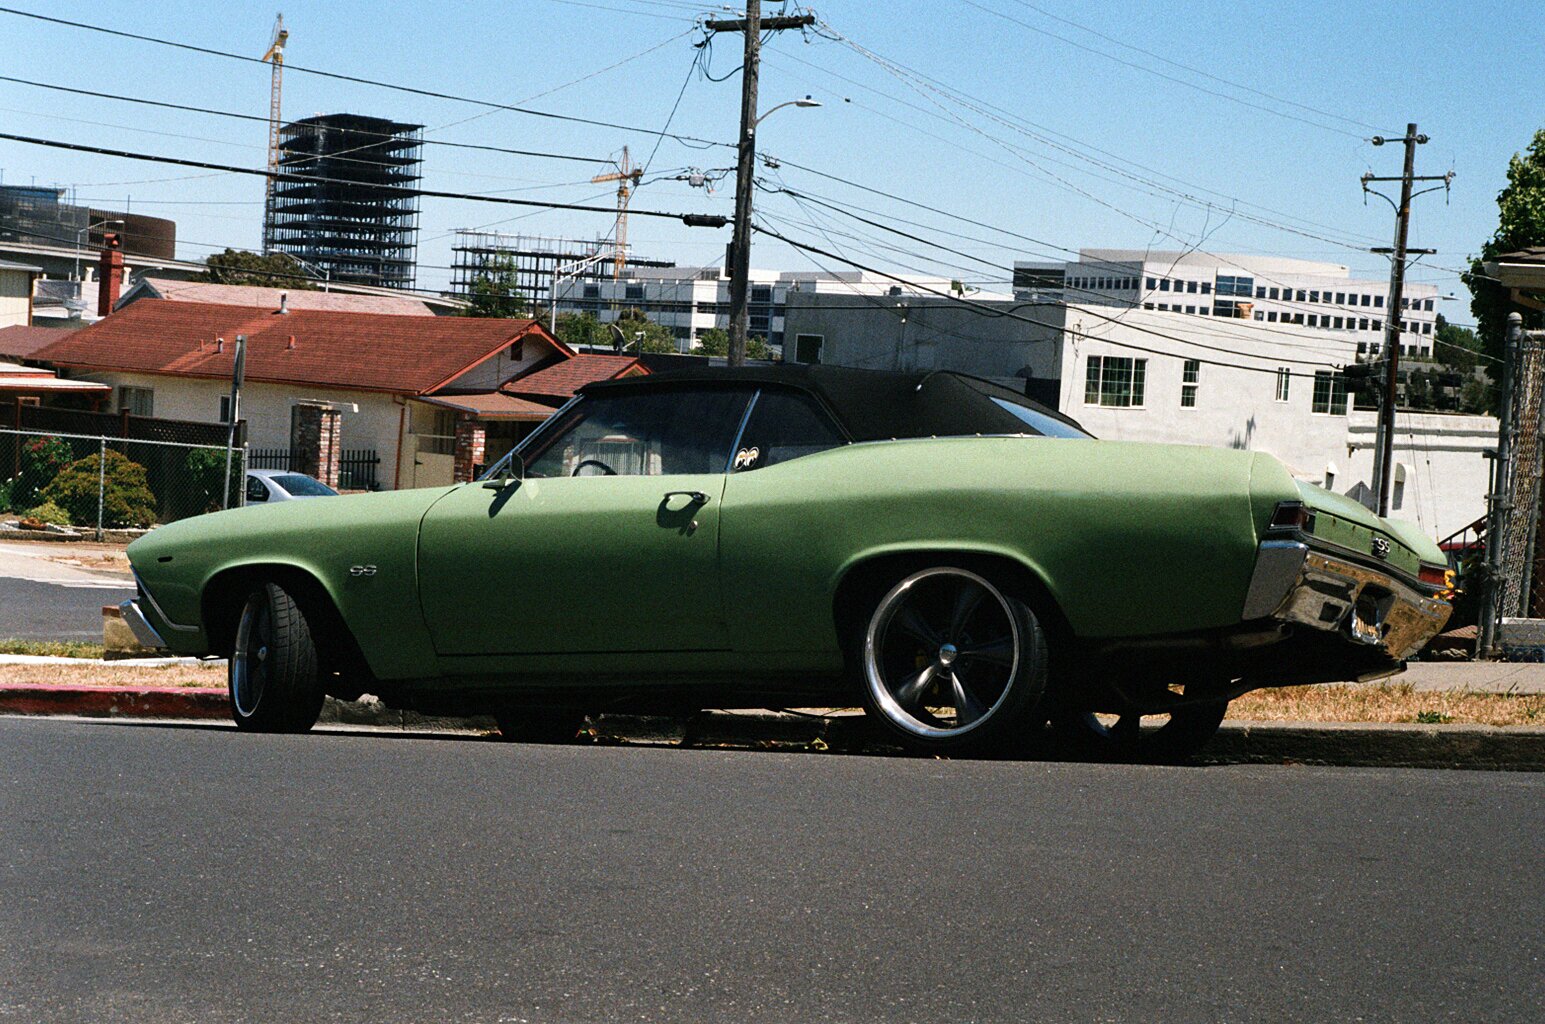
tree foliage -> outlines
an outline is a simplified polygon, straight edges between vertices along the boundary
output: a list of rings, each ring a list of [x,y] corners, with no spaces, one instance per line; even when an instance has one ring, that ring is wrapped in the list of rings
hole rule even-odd
[[[227,248],[223,253],[210,255],[206,260],[207,270],[198,278],[208,283],[308,290],[316,290],[319,285],[312,273],[287,256],[279,253],[263,255],[254,252]]]
[[[715,356],[727,356],[729,352],[729,333],[721,328],[716,327],[705,330],[699,338],[699,345],[695,353],[702,355]],[[760,335],[753,335],[747,339],[747,357],[756,360],[768,360],[772,358],[772,353],[765,340]]]
[[[1510,160],[1507,174],[1508,184],[1498,196],[1499,220],[1497,231],[1482,247],[1480,256],[1471,261],[1470,272],[1461,277],[1472,293],[1471,308],[1476,320],[1483,351],[1498,361],[1503,357],[1507,316],[1513,309],[1507,291],[1497,282],[1485,276],[1482,263],[1499,255],[1545,244],[1545,128],[1537,131],[1527,149]],[[1540,328],[1542,319],[1540,312],[1519,310],[1524,314],[1525,328]],[[1500,379],[1501,362],[1492,362],[1485,367],[1494,382]]]
[[[526,297],[517,287],[517,273],[514,258],[507,255],[496,255],[481,267],[470,283],[470,304],[464,314],[470,317],[493,318],[516,318],[529,316],[531,307]]]
[[[623,335],[623,352],[642,354],[673,354],[679,351],[675,337],[669,329],[648,319],[639,309],[627,309],[616,322]]]
[[[610,340],[604,326],[592,312],[575,313],[567,312],[558,314],[556,324],[556,334],[559,340],[572,349],[577,350],[583,346],[595,346],[610,345]]]
[[[99,468],[99,455],[95,454],[68,464],[42,492],[43,497],[66,511],[75,525],[95,525],[97,520],[99,489],[102,497],[102,525],[106,527],[148,527],[154,522],[156,514],[155,497],[149,486],[145,468],[117,451],[107,450],[105,470]]]

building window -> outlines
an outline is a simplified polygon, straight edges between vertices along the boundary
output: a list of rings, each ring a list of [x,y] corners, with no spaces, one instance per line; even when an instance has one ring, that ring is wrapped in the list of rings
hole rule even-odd
[[[582,298],[591,299],[599,298],[599,286],[594,284],[584,284]]]
[[[1318,321],[1318,315],[1314,314],[1307,314],[1307,326],[1314,327],[1319,326]]]
[[[1344,325],[1344,318],[1339,316],[1333,318],[1333,323],[1334,329],[1343,329]]]
[[[1274,323],[1278,321],[1278,313],[1275,311],[1267,311],[1267,322]]]
[[[1287,402],[1289,398],[1291,378],[1291,370],[1287,367],[1279,367],[1276,372],[1275,389],[1275,402]]]
[[[812,334],[796,334],[795,341],[794,361],[800,363],[820,363],[822,350],[824,343],[824,336]]]
[[[1345,379],[1337,372],[1323,371],[1315,371],[1311,409],[1313,413],[1336,415],[1346,415],[1348,395]]]
[[[1198,283],[1195,281],[1189,281],[1185,283],[1187,292],[1195,294],[1198,290]]]
[[[219,396],[219,404],[218,421],[222,423],[227,423],[230,421],[231,409],[231,398],[227,395]]]
[[[1372,302],[1371,295],[1367,294],[1360,295],[1360,304],[1365,307],[1370,306]]]
[[[1423,301],[1422,308],[1427,311],[1432,311],[1434,308],[1434,300],[1430,298]]]
[[[1369,329],[1369,321],[1365,318],[1360,318],[1358,321],[1358,329],[1365,331]]]
[[[1259,299],[1263,299],[1267,297],[1267,289],[1263,286],[1257,286],[1256,290],[1255,297]]]
[[[1253,319],[1257,321],[1264,321],[1264,317],[1265,315],[1263,311],[1257,310],[1253,312]]]
[[[1166,291],[1170,290],[1170,282],[1168,278],[1159,280],[1159,290]]]
[[[625,286],[625,299],[631,301],[644,299],[644,285],[639,285],[630,284]]]
[[[1345,305],[1345,293],[1336,293],[1335,298],[1336,305]]]
[[[1152,277],[1148,277],[1146,280],[1146,288],[1150,291],[1155,290],[1156,286],[1156,279]]]
[[[1182,378],[1181,399],[1180,403],[1182,408],[1194,408],[1197,404],[1197,396],[1199,385],[1200,361],[1193,359],[1184,360]]]
[[[1384,296],[1381,294],[1373,296],[1374,307],[1381,308],[1384,306]]]
[[[1185,307],[1186,313],[1194,315],[1197,313],[1197,306],[1189,305]]]
[[[1156,305],[1152,302],[1146,302],[1142,305],[1145,310],[1154,310]]]
[[[1250,297],[1255,289],[1252,277],[1229,275],[1218,275],[1216,282],[1216,294]]]
[[[1312,303],[1318,303],[1320,300],[1320,293],[1317,291],[1310,291],[1309,301]]]
[[[120,386],[119,391],[119,412],[126,411],[133,416],[149,417],[153,415],[154,406],[153,401],[154,390],[150,388],[127,386]]]
[[[1279,289],[1275,287],[1269,288],[1269,299],[1275,300],[1279,298]]]
[[[1085,404],[1107,407],[1141,407],[1144,403],[1146,360],[1127,357],[1105,356],[1088,356],[1086,372]]]

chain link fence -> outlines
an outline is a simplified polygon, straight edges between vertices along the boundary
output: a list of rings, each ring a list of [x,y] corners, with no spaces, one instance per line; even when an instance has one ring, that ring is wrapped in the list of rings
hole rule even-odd
[[[41,523],[92,531],[140,529],[243,503],[245,449],[232,449],[227,491],[227,447],[170,440],[0,428],[0,518],[17,520],[24,526]]]
[[[1509,479],[1501,484],[1506,511],[1501,542],[1501,565],[1497,582],[1499,614],[1504,617],[1529,617],[1545,607],[1545,582],[1535,570],[1536,561],[1545,553],[1538,550],[1541,478],[1545,463],[1545,450],[1541,444],[1542,415],[1545,409],[1545,343],[1529,337],[1521,345],[1513,397],[1514,432]]]

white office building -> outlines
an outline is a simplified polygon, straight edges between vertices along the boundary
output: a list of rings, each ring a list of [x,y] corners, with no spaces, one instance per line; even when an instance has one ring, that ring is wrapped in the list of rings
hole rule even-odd
[[[1384,341],[1389,285],[1387,281],[1354,279],[1345,265],[1278,257],[1190,252],[1105,249],[1080,249],[1079,260],[1064,262],[1015,261],[1014,284],[1015,298],[1119,306],[1202,317],[1220,317],[1307,328],[1328,338],[1351,340],[1359,356],[1376,356]],[[1402,356],[1425,359],[1432,357],[1438,289],[1430,284],[1408,282],[1402,304]]]
[[[681,352],[690,352],[707,329],[729,327],[730,280],[721,267],[630,268],[622,280],[570,281],[560,285],[556,302],[559,312],[590,312],[606,324],[635,309],[673,332]],[[975,291],[964,291],[958,283],[946,278],[908,278],[904,285],[891,278],[860,271],[826,272],[785,272],[753,269],[749,273],[749,335],[762,337],[778,353],[785,344],[785,312],[790,292],[892,297],[943,292],[969,294],[972,299],[1007,299],[1006,295],[989,295]],[[807,353],[800,361],[814,361],[819,356]],[[794,361],[799,355],[791,350],[786,357]]]

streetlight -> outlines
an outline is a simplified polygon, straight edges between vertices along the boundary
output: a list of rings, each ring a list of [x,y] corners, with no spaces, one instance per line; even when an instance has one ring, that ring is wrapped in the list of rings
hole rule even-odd
[[[75,279],[78,284],[81,280],[81,251],[83,237],[93,230],[99,228],[105,228],[110,225],[115,225],[122,229],[125,225],[125,221],[121,219],[105,219],[96,223],[90,223],[88,218],[88,225],[76,231],[76,254]]]
[[[730,251],[731,264],[729,342],[728,363],[732,366],[744,365],[748,332],[749,264],[756,126],[777,110],[789,106],[805,108],[820,107],[820,103],[809,96],[777,104],[747,124],[747,118],[755,103],[754,78],[747,76],[747,94],[743,96],[742,129],[738,156],[734,223]]]

